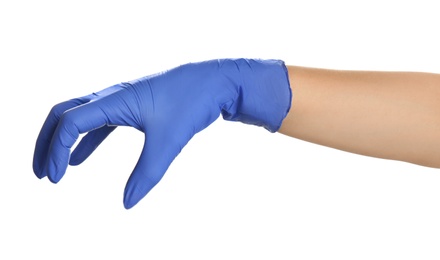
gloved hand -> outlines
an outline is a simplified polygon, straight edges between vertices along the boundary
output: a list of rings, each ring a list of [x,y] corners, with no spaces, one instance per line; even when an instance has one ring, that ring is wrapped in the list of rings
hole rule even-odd
[[[225,120],[236,121],[264,127],[271,132],[277,131],[290,108],[291,94],[286,65],[281,60],[221,59],[186,64],[158,74],[115,85],[93,94],[59,103],[52,108],[37,138],[33,162],[34,173],[40,178],[47,176],[51,182],[56,183],[63,177],[68,165],[77,165],[84,161],[117,126],[131,126],[145,133],[145,141],[141,155],[126,185],[124,193],[124,206],[128,209],[135,205],[159,182],[174,159],[193,136],[216,120],[221,113]],[[82,133],[86,133],[71,155],[70,150]]]

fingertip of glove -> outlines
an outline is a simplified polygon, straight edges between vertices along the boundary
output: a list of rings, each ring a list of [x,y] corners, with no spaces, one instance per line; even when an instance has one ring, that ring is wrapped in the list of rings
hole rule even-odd
[[[35,176],[39,179],[41,179],[45,177],[46,175],[45,176],[43,169],[42,171],[42,167],[40,167],[40,164],[36,162],[36,161],[35,159],[32,165],[32,169],[34,173]]]
[[[47,174],[47,176],[50,181],[51,182],[55,184],[57,184],[61,179],[62,178],[58,175],[60,174]]]
[[[79,165],[84,161],[85,161],[90,154],[84,153],[85,152],[80,152],[79,149],[75,149],[71,154],[69,161],[69,165],[75,166]]]
[[[135,204],[126,203],[124,200],[124,204],[123,202],[124,206],[124,208],[127,210],[131,209],[134,205]]]
[[[69,161],[69,165],[74,166],[80,165],[81,164],[83,160],[79,159],[75,157],[71,157],[71,159]]]
[[[35,176],[39,179],[44,179],[42,178],[47,177],[43,174],[34,172]]]
[[[138,202],[138,200],[131,199],[126,197],[124,197],[124,199],[123,204],[125,209],[128,210],[134,207]]]
[[[124,195],[124,199],[123,202],[124,208],[128,210],[135,206],[138,202],[140,199],[136,198],[139,196],[133,196],[132,192],[128,192],[126,191]]]
[[[37,169],[34,167],[33,170],[35,176],[39,179],[41,179],[45,177],[46,176],[42,173],[44,172]]]

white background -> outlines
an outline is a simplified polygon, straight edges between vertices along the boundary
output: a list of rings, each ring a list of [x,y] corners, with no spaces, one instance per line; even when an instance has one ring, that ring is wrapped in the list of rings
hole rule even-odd
[[[399,70],[440,72],[439,8],[435,1],[224,1],[2,1],[0,8],[1,145],[0,182],[0,259],[331,259],[440,259],[440,170],[405,163],[356,155],[302,141],[279,134],[272,134],[261,128],[219,120],[193,138],[172,164],[162,180],[140,203],[130,210],[123,209],[122,198],[125,183],[139,156],[144,135],[133,128],[118,128],[83,165],[68,168],[66,175],[58,184],[36,178],[32,171],[32,157],[36,138],[49,109],[58,102],[97,91],[113,84],[158,72],[184,63],[215,58],[278,58],[291,65],[341,69],[380,70]]]

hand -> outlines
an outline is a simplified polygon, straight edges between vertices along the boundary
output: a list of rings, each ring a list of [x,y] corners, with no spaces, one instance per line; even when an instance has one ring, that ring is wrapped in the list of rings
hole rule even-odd
[[[78,165],[84,161],[117,126],[131,126],[145,133],[145,141],[141,155],[126,185],[124,193],[124,206],[128,209],[135,205],[159,182],[174,159],[193,136],[211,124],[222,114],[224,119],[262,126],[272,132],[277,131],[290,108],[291,94],[285,65],[282,61],[274,60],[222,59],[186,64],[167,71],[128,82],[115,85],[93,94],[59,103],[53,107],[43,125],[36,142],[33,163],[34,172],[39,179],[47,176],[51,182],[56,183],[63,177],[68,165]],[[74,151],[70,150],[82,133],[87,133],[81,140]]]

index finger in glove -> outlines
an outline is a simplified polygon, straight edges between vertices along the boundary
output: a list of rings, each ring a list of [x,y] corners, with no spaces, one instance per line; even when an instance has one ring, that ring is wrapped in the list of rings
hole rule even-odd
[[[85,103],[89,101],[89,99],[83,98],[77,98],[79,99],[74,99],[60,103],[54,106],[49,113],[41,129],[36,142],[33,159],[33,170],[35,174],[38,178],[42,178],[46,176],[44,171],[44,167],[47,157],[51,140],[60,119],[62,115],[65,111]]]
[[[88,132],[104,126],[131,126],[140,127],[136,117],[132,114],[133,110],[129,105],[131,101],[132,95],[125,89],[114,95],[110,95],[101,99],[76,107],[64,113],[61,117],[53,135],[49,150],[45,167],[45,172],[51,182],[56,183],[63,177],[68,165],[70,156],[70,150],[77,140],[80,134]]]
[[[41,129],[37,139],[34,151],[33,160],[33,170],[36,176],[41,179],[41,178],[46,177],[47,174],[45,170],[45,166],[50,148],[51,141],[60,120],[60,119],[65,112],[78,106],[83,105],[93,100],[95,100],[111,94],[123,88],[119,84],[107,88],[95,93],[85,96],[78,98],[72,99],[58,104],[52,107]]]

